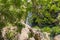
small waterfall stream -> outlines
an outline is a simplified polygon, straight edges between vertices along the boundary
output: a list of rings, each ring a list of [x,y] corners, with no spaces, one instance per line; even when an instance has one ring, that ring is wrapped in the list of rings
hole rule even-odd
[[[28,13],[28,15],[26,19],[26,23],[23,22],[23,20],[21,20],[21,23],[26,26],[26,27],[21,30],[21,34],[19,32],[16,32],[16,30],[18,30],[16,26],[14,28],[12,25],[11,27],[6,27],[2,29],[2,35],[4,40],[8,40],[9,38],[7,39],[7,34],[10,30],[13,34],[16,33],[16,35],[13,35],[13,38],[11,37],[12,40],[18,39],[17,40],[27,40],[27,39],[29,40],[30,39],[29,37],[29,33],[30,33],[35,36],[32,36],[33,38],[31,38],[31,40],[50,40],[50,38],[48,33],[44,33],[37,29],[35,29],[29,26],[31,26],[31,23],[28,21],[31,20],[31,17],[32,17],[32,13]],[[12,31],[11,30],[12,30]],[[14,32],[15,31],[15,32]],[[6,35],[6,36],[5,35]]]
[[[28,13],[26,20],[26,25],[27,23],[30,27],[31,25],[30,20],[31,22],[32,13]]]

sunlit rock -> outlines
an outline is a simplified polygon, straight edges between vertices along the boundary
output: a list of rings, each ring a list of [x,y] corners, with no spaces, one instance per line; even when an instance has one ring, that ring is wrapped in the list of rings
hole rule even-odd
[[[33,36],[32,38],[28,39],[31,40],[35,40]]]
[[[43,31],[44,35],[44,40],[50,40],[50,33],[44,32]]]
[[[16,36],[17,34],[17,27],[15,26],[7,26],[5,27],[1,30],[3,39],[5,40],[9,40],[9,37]],[[7,36],[8,35],[10,36]],[[14,39],[14,38],[13,37],[13,39]]]
[[[21,32],[20,39],[21,40],[27,40],[28,38],[29,30],[26,26],[26,28],[23,28]]]
[[[58,35],[54,37],[54,40],[60,40],[60,35]]]

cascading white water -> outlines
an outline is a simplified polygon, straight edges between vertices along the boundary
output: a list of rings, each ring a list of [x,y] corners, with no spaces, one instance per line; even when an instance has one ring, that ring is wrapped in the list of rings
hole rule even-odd
[[[27,23],[30,27],[31,26],[30,19],[31,21],[32,13],[28,13],[28,15],[26,19],[26,25]]]

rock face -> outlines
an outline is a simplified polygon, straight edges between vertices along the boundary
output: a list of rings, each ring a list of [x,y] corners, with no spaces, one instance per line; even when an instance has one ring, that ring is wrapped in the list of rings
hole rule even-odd
[[[39,31],[41,30],[31,29],[30,32],[33,33],[34,36],[33,36],[35,40],[50,40],[50,35],[49,37],[50,33],[44,32]]]
[[[50,40],[50,35],[49,37],[50,33],[44,32],[44,40]]]
[[[15,25],[14,27],[12,26],[8,27],[10,26],[6,27],[4,27],[1,32],[2,32],[2,36],[4,39],[5,40],[9,40],[9,36],[12,37],[12,35],[16,37],[13,39],[18,38],[14,35],[18,35],[17,34],[16,30],[17,32],[17,27]]]
[[[60,35],[58,35],[54,37],[54,40],[60,40]]]
[[[21,32],[20,39],[21,40],[28,40],[29,29],[26,27],[27,28],[23,28]]]
[[[21,23],[26,26],[25,28],[22,28],[21,33],[19,33],[17,32],[17,27],[15,26],[14,28],[12,25],[11,27],[5,27],[2,29],[2,36],[3,36],[4,40],[50,40],[49,34],[45,32],[43,33],[43,32],[41,32],[41,30],[35,29],[30,27],[29,25],[28,25],[23,22]],[[9,32],[13,33],[11,35],[9,34],[10,37],[7,38],[7,36],[6,36]],[[31,33],[32,34],[32,37],[29,37],[29,33]],[[8,39],[9,38],[9,39]],[[12,39],[11,39],[12,38]]]
[[[50,40],[49,34],[45,32],[44,33],[39,30],[33,28],[27,27],[26,27],[21,30],[21,34],[16,32],[17,28],[18,27],[6,27],[2,29],[2,35],[4,39],[5,40],[10,40],[8,39],[7,39],[6,32],[7,34],[10,30],[14,35],[13,36],[15,37],[11,40]],[[30,38],[29,39],[29,34],[30,32],[33,36]]]

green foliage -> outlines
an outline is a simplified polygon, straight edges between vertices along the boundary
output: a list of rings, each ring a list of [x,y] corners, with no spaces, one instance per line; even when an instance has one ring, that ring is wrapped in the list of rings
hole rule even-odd
[[[27,15],[26,8],[28,7],[26,5],[27,5],[26,3],[28,2],[24,0],[22,1],[22,0],[0,0],[0,27],[1,27],[1,25],[7,25],[7,23],[9,23],[13,25],[17,22],[19,22],[21,19],[25,19]],[[4,22],[2,23],[2,22]],[[5,23],[3,24],[3,23]]]
[[[33,33],[29,33],[28,37],[29,35],[29,38],[33,37]]]
[[[0,0],[0,34],[3,35],[1,33],[1,29],[6,26],[8,26],[6,25],[10,26],[10,24],[14,26],[17,26],[18,30],[16,31],[21,32],[21,29],[25,26],[20,23],[21,18],[22,19],[24,19],[25,21],[27,14],[26,10],[27,12],[27,3],[26,5],[27,1],[25,0],[21,1],[23,0]],[[9,32],[7,32],[6,36],[8,40],[18,40],[16,39],[15,38],[15,32],[16,34],[15,29],[12,33],[9,29]],[[0,39],[1,39],[1,38],[0,37]],[[2,37],[2,36],[1,36],[1,37]]]
[[[56,26],[57,27],[53,27],[52,30],[55,34],[60,34],[60,27]]]
[[[45,27],[41,29],[43,30],[41,31],[51,33],[51,28],[47,27]]]
[[[9,30],[6,34],[6,38],[9,40],[18,40],[15,38],[17,34],[16,35],[17,31],[15,29],[14,31],[12,30],[13,31]]]
[[[32,13],[32,18],[31,19],[33,20],[29,21],[33,24],[31,25],[36,27],[33,28],[40,29],[40,27],[45,27],[43,28],[42,29],[42,30],[47,32],[51,32],[51,30],[50,26],[52,26],[53,28],[52,27],[53,32],[57,34],[60,33],[60,31],[59,27],[54,27],[54,26],[58,25],[57,26],[59,25],[59,19],[57,19],[58,15],[58,14],[60,11],[60,0],[32,0],[29,2],[26,0],[0,0],[0,28],[2,28],[2,27],[7,25],[9,23],[13,25],[14,25],[18,26],[18,30],[21,31],[21,29],[25,26],[21,24],[20,21],[22,18],[25,22],[26,20],[25,19],[27,18],[28,12]],[[33,25],[34,24],[36,25]],[[47,26],[49,27],[46,27]],[[57,29],[58,29],[58,30],[57,31]]]
[[[0,22],[0,29],[2,29],[5,25],[3,22]]]
[[[48,26],[52,25],[54,26],[58,24],[57,21],[58,23],[57,16],[59,15],[57,15],[60,10],[60,5],[59,7],[60,1],[58,0],[32,0],[31,3],[32,1],[31,7],[32,5],[31,11],[32,9],[31,13],[32,11],[32,19],[34,22],[33,18],[34,20],[35,18],[35,23],[38,23],[38,26],[42,26],[41,25],[45,26],[49,25]],[[56,23],[57,24],[55,24],[55,23]],[[54,25],[53,25],[53,24],[54,24]]]
[[[21,23],[17,23],[14,25],[16,25],[18,29],[18,32],[22,33],[21,32],[22,28],[26,27],[24,26],[26,25],[22,25]]]
[[[8,32],[6,35],[7,39],[11,40],[10,39],[12,40],[14,36],[14,33],[12,32]]]
[[[56,35],[60,34],[60,27],[58,26],[56,26],[52,28],[50,33],[52,34],[49,36],[54,37]]]
[[[37,30],[41,29],[37,26],[35,26],[31,28],[39,29]]]

